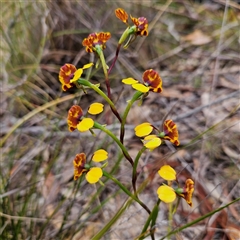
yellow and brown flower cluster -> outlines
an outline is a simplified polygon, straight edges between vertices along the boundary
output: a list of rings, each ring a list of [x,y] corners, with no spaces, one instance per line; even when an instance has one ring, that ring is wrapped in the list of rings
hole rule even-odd
[[[92,52],[96,52],[97,48],[98,47],[102,49],[103,51],[106,47],[106,42],[111,38],[111,34],[108,32],[102,32],[98,33],[93,33],[89,34],[89,36],[83,40],[82,45],[86,47],[86,51],[90,53]]]
[[[67,124],[68,122],[69,131],[73,132],[76,128],[77,129],[81,132],[83,132],[87,131],[93,127],[94,125],[94,121],[90,118],[84,117],[83,111],[81,107],[77,105],[73,105],[69,110],[68,113]],[[94,103],[92,104],[91,104],[87,112],[93,115],[96,115],[102,112],[104,107],[104,105],[100,103]]]
[[[142,77],[143,83],[139,83],[139,81],[132,78],[127,78],[122,80],[123,83],[129,85],[131,85],[134,89],[144,93],[146,93],[150,91],[161,93],[162,91],[162,80],[158,73],[152,69],[149,69],[144,72]]]
[[[179,188],[181,187],[175,188],[171,187],[172,183],[172,181],[176,181],[177,179],[175,170],[170,166],[169,165],[165,165],[163,166],[162,166],[158,172],[158,173],[163,179],[168,181],[168,185],[163,185],[158,188],[157,192],[159,199],[166,203],[170,203],[174,201],[177,197],[177,196],[185,199],[185,200],[192,208],[192,196],[194,189],[194,181],[191,179],[186,179],[184,188]]]
[[[162,132],[158,129],[148,122],[145,122],[135,127],[135,132],[136,136],[140,137],[144,137],[143,140],[144,146],[149,149],[152,150],[161,145],[161,139],[170,141],[172,143],[177,146],[181,145],[180,144],[180,142],[178,139],[179,135],[178,134],[178,130],[176,124],[171,120],[165,120],[164,124],[163,125],[163,132]],[[157,130],[158,134],[150,134],[153,130]]]
[[[103,173],[102,168],[98,167],[91,167],[90,165],[86,164],[86,157],[85,153],[80,153],[76,155],[73,161],[74,169],[74,180],[76,180],[80,177],[81,177],[83,173],[86,173],[86,177],[85,175],[87,181],[92,184],[98,182],[101,177],[102,177]],[[100,162],[104,161],[108,158],[108,154],[104,149],[100,149],[96,151],[95,151],[92,157],[92,161],[96,162]]]
[[[75,86],[75,82],[80,78],[82,74],[84,69],[91,68],[89,67],[93,66],[93,63],[89,63],[85,65],[81,68],[77,69],[76,68],[73,64],[66,63],[60,68],[59,77],[59,81],[61,82],[62,86],[62,90],[65,91],[66,91],[74,86]]]
[[[135,18],[131,16],[130,17],[133,23],[135,28],[134,29],[134,34],[137,35],[144,36],[148,36],[148,22],[146,18],[144,17]],[[123,9],[121,8],[119,8],[115,10],[115,13],[116,17],[126,24],[128,26],[129,26],[128,21],[128,16],[127,12]]]

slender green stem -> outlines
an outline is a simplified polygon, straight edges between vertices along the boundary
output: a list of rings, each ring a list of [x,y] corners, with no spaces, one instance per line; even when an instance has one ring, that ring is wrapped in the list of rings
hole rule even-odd
[[[115,135],[109,130],[104,126],[96,122],[94,122],[94,127],[101,130],[107,134],[109,136],[116,142],[121,149],[123,153],[126,158],[130,163],[133,167],[133,161],[126,148],[125,147]]]
[[[162,238],[159,240],[164,240],[165,238],[177,233],[178,233],[183,230],[203,220],[207,218],[212,216],[214,214],[220,211],[234,203],[240,201],[240,198],[238,198],[229,203],[219,208],[208,213],[203,216],[202,216],[195,220],[183,226],[178,228],[173,231],[172,231],[166,235]]]
[[[78,84],[92,88],[95,92],[97,92],[100,96],[104,98],[108,104],[112,107],[115,107],[114,103],[111,100],[99,87],[94,84],[93,84],[89,81],[82,78],[81,77],[78,81],[77,80]]]
[[[120,136],[120,140],[123,144],[125,129],[125,125],[127,117],[128,114],[134,102],[138,99],[139,99],[139,97],[143,95],[143,93],[139,91],[136,91],[131,100],[129,101],[128,102],[127,106],[123,114],[122,119],[121,125]]]
[[[108,178],[110,179],[120,187],[126,194],[141,205],[141,201],[127,189],[124,185],[111,175],[108,173],[104,171],[103,170],[103,175]]]
[[[101,239],[106,232],[110,229],[121,216],[125,211],[131,204],[133,202],[133,198],[129,197],[126,201],[110,221],[90,240],[97,240]],[[145,188],[148,183],[149,180],[148,179],[143,182],[138,190],[138,192],[140,192]],[[150,213],[150,210],[149,211]]]
[[[158,214],[158,208],[161,201],[159,198],[158,200],[154,207],[145,224],[142,230],[141,234],[139,238],[139,240],[143,239],[145,236],[146,231],[150,224],[151,222],[151,230],[149,230],[153,232],[155,228],[155,225]]]
[[[138,153],[134,161],[133,169],[132,174],[132,183],[135,195],[137,196],[136,193],[136,188],[137,172],[137,168],[139,160],[142,154],[147,148],[144,145],[141,150]]]
[[[110,86],[108,74],[107,67],[105,59],[102,48],[100,46],[98,47],[99,46],[95,46],[99,48],[96,49],[99,56],[100,60],[102,64],[103,70],[105,77],[105,81],[107,89],[108,95],[108,96],[111,100],[111,95]]]
[[[94,237],[90,240],[97,240],[101,239],[104,235],[114,224],[121,216],[125,211],[131,204],[133,201],[133,199],[132,198],[128,198],[127,200],[118,211],[114,216],[95,236],[92,236]]]
[[[138,203],[150,214],[151,214],[151,212],[143,202],[129,191],[124,185],[111,175],[104,171],[103,170],[103,175],[110,179],[115,183],[130,197]]]

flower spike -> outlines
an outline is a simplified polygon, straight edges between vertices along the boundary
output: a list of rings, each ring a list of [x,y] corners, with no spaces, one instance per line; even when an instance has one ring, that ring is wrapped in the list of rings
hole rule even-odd
[[[133,27],[128,24],[128,15],[125,10],[121,8],[117,8],[115,11],[115,13],[116,17],[126,24],[128,26],[126,30],[123,33],[120,39],[119,40],[119,45],[123,44],[126,40],[126,45],[125,43],[124,48],[126,48],[135,40],[137,36],[148,36],[148,22],[146,18],[144,17],[135,18],[131,16],[130,17],[133,23]]]
[[[111,38],[111,34],[108,32],[102,32],[98,33],[93,33],[89,34],[89,36],[82,41],[82,45],[86,47],[86,51],[90,53],[93,52],[97,52],[98,47],[99,48],[102,50],[104,50],[106,47],[106,42]]]

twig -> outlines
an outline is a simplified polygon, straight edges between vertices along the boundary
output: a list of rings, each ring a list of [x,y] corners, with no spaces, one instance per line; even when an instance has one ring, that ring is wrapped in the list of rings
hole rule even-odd
[[[32,221],[39,222],[43,222],[47,221],[47,219],[41,218],[24,217],[20,216],[14,216],[2,213],[3,212],[0,212],[0,216],[3,217],[4,217],[11,220],[17,220]]]

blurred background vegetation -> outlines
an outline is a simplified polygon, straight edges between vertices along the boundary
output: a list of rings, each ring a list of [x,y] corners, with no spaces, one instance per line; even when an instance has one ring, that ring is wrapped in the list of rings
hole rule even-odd
[[[144,120],[160,125],[163,118],[167,113],[177,124],[179,129],[181,145],[178,149],[165,145],[142,159],[141,180],[152,174],[165,162],[171,163],[180,172],[180,179],[190,175],[196,181],[196,187],[193,212],[182,205],[174,222],[174,228],[200,216],[239,196],[239,134],[240,130],[239,119],[239,35],[240,5],[235,1],[205,1],[201,3],[181,0],[166,1],[154,0],[149,1],[137,0],[129,2],[120,1],[25,1],[1,1],[1,105],[0,112],[1,122],[0,229],[0,239],[89,239],[110,220],[123,203],[126,198],[113,183],[106,182],[104,187],[90,186],[84,181],[73,182],[72,160],[77,153],[84,152],[89,156],[100,146],[108,150],[110,157],[108,169],[127,186],[131,186],[131,169],[125,163],[122,154],[111,141],[102,134],[97,132],[97,138],[87,133],[68,132],[66,121],[68,109],[74,104],[79,104],[86,111],[90,103],[102,100],[94,93],[85,94],[78,89],[62,92],[58,77],[59,68],[66,63],[71,63],[79,67],[89,62],[96,62],[95,55],[87,53],[81,43],[91,32],[110,31],[112,36],[104,52],[109,66],[114,58],[118,40],[126,26],[115,17],[114,10],[120,6],[134,17],[145,16],[149,22],[149,36],[137,39],[128,49],[120,51],[119,59],[110,77],[114,100],[120,112],[124,107],[133,90],[120,84],[122,78],[132,77],[140,80],[143,72],[147,69],[152,68],[160,73],[163,80],[163,91],[161,95],[150,94],[141,107],[134,106],[128,117],[126,143],[132,156],[141,148],[141,142],[135,138],[133,128]],[[239,232],[239,204],[235,204],[210,222],[199,223],[197,227],[178,234],[181,239],[237,239]],[[105,239],[133,239],[137,237],[146,219],[145,213],[133,204],[128,212],[108,233]],[[141,193],[141,198],[151,206],[157,201],[156,190],[160,183],[159,179],[153,177],[152,183]],[[107,124],[117,135],[120,127],[108,108],[98,121]],[[101,67],[92,71],[91,82],[101,83],[101,88],[105,90],[104,77]],[[163,212],[158,221],[157,236],[163,236],[167,226],[164,206]]]

